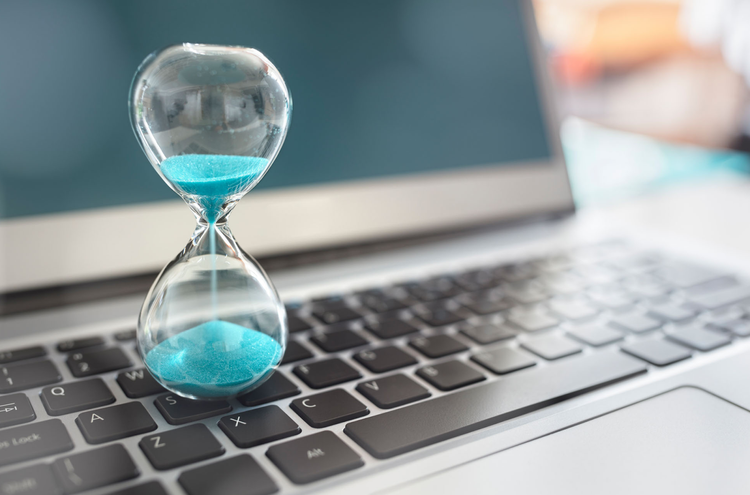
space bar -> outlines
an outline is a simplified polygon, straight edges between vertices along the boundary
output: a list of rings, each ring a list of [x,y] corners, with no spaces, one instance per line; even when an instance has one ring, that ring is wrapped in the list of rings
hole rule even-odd
[[[486,427],[633,376],[646,371],[646,364],[618,352],[606,352],[577,358],[566,361],[504,377],[499,380],[347,424],[344,431],[374,457],[382,459],[398,455]]]

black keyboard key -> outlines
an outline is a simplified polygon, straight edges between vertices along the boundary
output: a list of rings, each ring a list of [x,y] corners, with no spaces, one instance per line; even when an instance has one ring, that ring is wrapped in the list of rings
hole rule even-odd
[[[706,294],[689,297],[688,301],[697,306],[709,310],[714,310],[750,299],[750,286],[735,286]]]
[[[683,345],[701,351],[706,352],[731,343],[731,338],[725,334],[700,327],[688,327],[686,328],[681,328],[666,335],[669,339]]]
[[[561,336],[555,335],[544,335],[521,343],[522,347],[548,360],[553,360],[579,353],[583,350],[580,344]]]
[[[455,283],[457,284],[467,291],[474,292],[486,289],[496,286],[499,282],[490,269],[480,269],[478,270],[474,270],[458,275],[455,279]]]
[[[296,316],[289,315],[287,320],[289,332],[294,333],[305,331],[310,329],[311,325],[301,318]]]
[[[298,366],[293,369],[294,374],[296,375],[312,388],[319,389],[357,379],[361,377],[360,373],[350,366],[339,359],[331,359],[320,361]]]
[[[393,346],[377,348],[362,351],[353,355],[353,358],[373,373],[382,373],[412,365],[417,364],[417,360],[411,355],[397,347]]]
[[[73,443],[62,422],[58,418],[22,426],[0,430],[0,466],[2,466],[63,452],[73,449]]]
[[[385,409],[393,408],[430,397],[430,392],[419,384],[402,374],[398,374],[359,383],[356,388],[359,393],[360,393],[380,408]]]
[[[167,470],[219,456],[224,453],[224,449],[204,424],[195,424],[144,437],[139,442],[140,447],[155,469],[160,470]]]
[[[451,279],[447,277],[438,277],[417,283],[406,284],[405,287],[411,295],[420,300],[426,302],[430,302],[453,297],[464,292],[459,286],[455,285]]]
[[[692,309],[670,304],[662,304],[653,307],[648,311],[648,315],[656,319],[675,322],[679,322],[687,320],[695,316],[697,312]]]
[[[725,273],[720,272],[703,267],[678,263],[671,263],[655,270],[653,274],[667,283],[685,289],[706,283],[722,277]]]
[[[464,320],[463,317],[444,307],[433,306],[431,307],[420,311],[416,314],[419,318],[429,325],[435,327],[439,327],[454,324]]]
[[[419,329],[407,321],[396,318],[390,318],[371,322],[366,324],[365,328],[376,336],[381,339],[388,339],[395,338],[417,332],[419,331]]]
[[[36,416],[32,406],[25,394],[21,393],[11,394],[0,397],[0,428],[26,423],[35,420]]]
[[[612,290],[593,291],[589,293],[590,299],[595,303],[606,308],[617,311],[623,311],[632,307],[636,300],[626,292],[618,289],[614,289]]]
[[[0,364],[6,364],[23,360],[46,356],[47,352],[43,347],[37,346],[29,347],[5,351],[0,351]]]
[[[145,368],[142,368],[119,373],[117,377],[117,381],[125,394],[130,398],[139,398],[164,392],[166,391],[153,377]]]
[[[140,473],[130,456],[121,444],[112,445],[57,459],[51,466],[61,484],[65,494],[73,494],[105,486],[137,477]]]
[[[566,273],[551,273],[544,275],[538,279],[549,294],[568,295],[580,292],[585,288],[587,283],[585,279],[570,272]]]
[[[325,324],[332,324],[340,322],[352,320],[361,317],[362,315],[353,309],[347,306],[334,307],[326,306],[314,306],[312,311],[314,316],[320,320]]]
[[[712,323],[708,325],[712,329],[724,332],[728,332],[739,337],[746,337],[750,336],[750,320],[744,319],[736,319],[734,320],[725,321],[718,323]]]
[[[514,263],[501,266],[493,270],[493,275],[497,278],[510,282],[517,282],[529,279],[535,277],[540,271],[530,263],[526,262],[522,262],[520,263]]]
[[[639,333],[654,330],[661,327],[663,325],[660,321],[638,313],[633,313],[615,317],[608,323],[615,328],[630,332]]]
[[[175,394],[166,394],[156,398],[155,403],[157,408],[168,422],[173,425],[179,425],[199,420],[226,413],[232,411],[232,406],[226,401],[222,400],[208,401],[194,400],[181,397]]]
[[[421,368],[417,371],[417,375],[424,379],[437,388],[444,391],[449,391],[481,381],[485,380],[485,376],[462,362],[455,360]]]
[[[127,330],[115,333],[114,337],[117,341],[124,342],[133,341],[137,338],[137,333],[135,329],[130,329],[132,330]]]
[[[277,370],[264,382],[257,388],[250,392],[242,395],[237,398],[240,403],[245,406],[255,406],[297,395],[301,393],[300,389],[289,380],[280,372]]]
[[[342,389],[336,389],[292,401],[291,408],[312,427],[321,428],[347,421],[367,415],[369,411],[366,406]]]
[[[600,265],[586,264],[588,265],[578,266],[572,271],[584,281],[586,285],[609,284],[613,284],[625,275],[622,272],[614,268]]]
[[[163,487],[158,481],[153,481],[146,483],[137,485],[112,492],[110,492],[106,495],[169,495]]]
[[[350,448],[332,432],[325,431],[270,447],[266,454],[291,481],[297,484],[306,484],[364,466],[363,460]]]
[[[363,305],[367,307],[374,312],[379,313],[384,313],[398,310],[406,308],[407,304],[403,300],[389,296],[379,291],[371,291],[361,295],[360,299]]]
[[[504,289],[509,297],[521,304],[530,304],[540,302],[547,299],[549,296],[547,289],[541,284],[535,281],[522,281],[509,284],[504,287]]]
[[[508,317],[508,321],[526,331],[530,332],[534,332],[550,328],[560,323],[560,320],[548,314],[532,310],[520,310],[510,314]]]
[[[492,324],[487,323],[482,324],[466,326],[461,329],[461,333],[465,335],[481,345],[485,345],[491,343],[515,337],[518,333],[505,324]]]
[[[302,429],[277,406],[272,405],[267,407],[260,408],[224,417],[219,422],[219,426],[236,446],[242,448],[248,448],[299,434]]]
[[[41,400],[49,415],[56,416],[98,407],[113,403],[115,399],[109,389],[101,379],[87,380],[46,387],[40,393]]]
[[[599,309],[595,306],[581,298],[564,298],[560,299],[556,299],[549,302],[550,309],[556,314],[570,320],[579,320],[592,318],[599,314]]]
[[[690,350],[680,345],[661,339],[651,340],[636,342],[622,346],[622,350],[625,352],[657,366],[666,366],[691,357]]]
[[[328,296],[321,297],[310,299],[314,304],[319,307],[330,308],[336,308],[348,306],[346,302],[341,295],[330,295]]]
[[[424,447],[510,419],[644,372],[648,369],[644,363],[620,353],[601,352],[579,359],[565,361],[507,376],[502,379],[414,404],[347,424],[344,431],[373,456],[380,459],[388,458]]]
[[[88,443],[97,444],[156,430],[157,426],[142,404],[138,402],[130,402],[123,404],[104,408],[89,412],[81,413],[76,419],[76,423]]]
[[[576,327],[569,331],[568,334],[580,341],[595,347],[606,345],[616,342],[623,339],[624,335],[619,331],[607,326],[596,324],[591,324],[591,325]]]
[[[438,358],[463,351],[468,350],[468,347],[451,336],[442,334],[425,337],[419,337],[410,341],[409,344],[416,349],[429,358]]]
[[[306,359],[312,358],[313,354],[306,348],[298,342],[290,339],[287,343],[287,346],[284,355],[280,364],[282,365],[291,363]]]
[[[0,368],[0,393],[3,394],[36,387],[58,382],[63,379],[53,363],[47,360],[38,361],[4,366]]]
[[[240,455],[228,459],[183,472],[178,478],[178,482],[189,495],[267,495],[278,492],[278,488],[274,482],[250,455]],[[218,484],[217,480],[222,480]]]
[[[4,473],[0,477],[0,494],[5,495],[60,495],[60,489],[50,466],[42,464],[40,464]]]
[[[360,346],[367,345],[369,342],[358,334],[351,330],[345,329],[323,333],[319,333],[311,337],[311,341],[324,351],[330,353],[338,352]]]
[[[57,344],[57,348],[59,352],[71,352],[90,347],[105,345],[105,340],[101,337],[95,336],[97,337],[82,338],[63,341]]]
[[[461,304],[479,315],[486,315],[507,310],[516,305],[516,303],[506,296],[504,292],[499,288],[494,290],[468,295],[460,299]]]
[[[529,356],[514,349],[506,348],[499,348],[483,352],[472,356],[472,360],[496,374],[505,374],[530,367],[536,364],[535,360]]]
[[[732,276],[723,276],[685,290],[685,293],[688,298],[715,292],[740,285],[740,282]]]
[[[636,272],[641,272],[652,271],[658,267],[660,263],[660,256],[652,253],[640,253],[628,254],[608,262],[613,266],[622,270],[626,270]]]
[[[131,366],[131,362],[121,348],[114,347],[112,348],[102,349],[80,352],[71,354],[66,361],[73,375],[80,378],[117,370]]]

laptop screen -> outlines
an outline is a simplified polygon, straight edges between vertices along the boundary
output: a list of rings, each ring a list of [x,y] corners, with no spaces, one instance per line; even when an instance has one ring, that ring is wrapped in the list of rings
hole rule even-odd
[[[247,0],[73,1],[32,0],[4,4],[0,18],[0,293],[158,271],[187,241],[195,222],[188,208],[154,171],[134,137],[129,121],[128,98],[132,76],[143,58],[161,47],[184,42],[249,46],[261,50],[280,70],[293,96],[291,127],[278,158],[260,184],[234,210],[229,224],[242,247],[255,256],[265,257],[449,231],[535,215],[571,211],[572,201],[544,70],[544,59],[528,0]]]
[[[93,0],[70,2],[13,2],[4,6],[0,27],[0,218],[13,218],[165,200],[176,197],[153,170],[135,140],[128,118],[127,97],[132,76],[141,59],[159,47],[184,41],[251,46],[264,52],[282,72],[294,99],[292,124],[283,150],[258,189],[271,189],[545,159],[551,155],[519,6],[515,0],[391,0],[369,1],[331,0],[215,0],[209,3],[183,0],[104,2]]]

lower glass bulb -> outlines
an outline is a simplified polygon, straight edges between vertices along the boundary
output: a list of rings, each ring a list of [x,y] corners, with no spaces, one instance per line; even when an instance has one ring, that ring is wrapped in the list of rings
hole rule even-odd
[[[160,384],[181,396],[204,399],[224,399],[248,392],[261,384],[280,364],[286,345],[286,314],[285,309],[268,277],[254,259],[240,249],[225,223],[209,224],[200,222],[188,246],[165,267],[153,285],[142,308],[138,325],[138,348],[146,367]]]

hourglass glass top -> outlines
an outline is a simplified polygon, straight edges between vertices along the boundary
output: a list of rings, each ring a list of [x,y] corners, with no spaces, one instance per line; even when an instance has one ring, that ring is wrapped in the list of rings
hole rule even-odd
[[[210,222],[229,212],[237,201],[260,181],[276,157],[285,138],[291,114],[291,99],[282,77],[270,61],[258,51],[250,48],[185,43],[168,47],[148,57],[137,70],[131,90],[131,122],[146,155],[163,179],[198,213]]]

